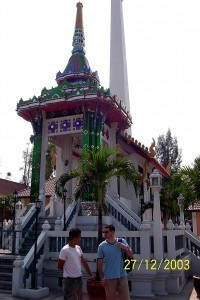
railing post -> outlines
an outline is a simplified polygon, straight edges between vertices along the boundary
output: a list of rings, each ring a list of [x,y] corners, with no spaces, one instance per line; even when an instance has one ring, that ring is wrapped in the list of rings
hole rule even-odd
[[[47,220],[43,223],[42,228],[42,230],[45,231],[45,235],[46,237],[43,250],[43,255],[46,257],[48,257],[49,249],[49,244],[48,233],[51,227],[48,221]],[[38,282],[39,286],[42,286],[42,268],[38,266],[39,265],[40,265],[39,261],[37,267],[38,269]]]
[[[55,221],[55,223],[54,230],[57,231],[62,231],[62,221],[60,217],[58,217]]]
[[[175,233],[174,229],[175,227],[171,219],[168,221],[167,228],[168,230],[166,231],[167,235],[167,245],[168,253],[167,257],[170,259],[174,259],[176,257],[175,252],[176,252],[175,249]]]
[[[24,269],[22,268],[23,264],[23,260],[21,256],[17,256],[15,261],[13,262],[14,268],[13,267],[12,282],[12,296],[18,296],[18,293],[19,289],[23,288],[23,275]]]
[[[147,220],[143,220],[140,226],[140,248],[141,250],[140,255],[141,259],[144,258],[142,259],[150,260],[150,252],[151,254],[150,247],[150,234],[151,226],[149,221]]]

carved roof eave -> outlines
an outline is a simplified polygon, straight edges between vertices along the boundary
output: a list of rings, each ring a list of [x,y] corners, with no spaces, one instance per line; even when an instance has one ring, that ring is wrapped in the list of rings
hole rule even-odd
[[[157,161],[155,157],[153,157],[150,155],[148,147],[146,147],[132,137],[126,133],[120,132],[117,133],[118,138],[118,142],[120,138],[125,144],[130,146],[132,148],[128,151],[124,151],[130,155],[131,153],[136,153],[148,161],[153,164],[153,165],[164,177],[169,178],[170,176],[170,175],[164,167]],[[125,145],[122,144],[122,149]],[[132,151],[133,149],[133,152]]]
[[[99,83],[99,79],[96,75],[94,71],[94,73],[83,72],[81,73],[71,73],[65,74],[59,73],[62,74],[58,77],[56,79],[57,84],[61,84],[63,81],[73,79],[71,80],[78,79],[78,78],[92,80]]]
[[[120,126],[123,130],[130,127],[132,123],[131,117],[122,107],[120,103],[114,97],[103,94],[98,92],[95,94],[91,94],[83,95],[85,94],[77,95],[77,94],[72,96],[70,95],[63,98],[43,99],[39,96],[38,101],[27,102],[27,101],[19,103],[17,106],[17,111],[18,115],[25,119],[25,120],[30,121],[30,114],[34,114],[36,110],[41,110],[48,112],[73,108],[79,106],[83,107],[85,105],[99,101],[103,106],[108,107],[107,116],[107,120],[110,122],[118,122],[121,124]]]

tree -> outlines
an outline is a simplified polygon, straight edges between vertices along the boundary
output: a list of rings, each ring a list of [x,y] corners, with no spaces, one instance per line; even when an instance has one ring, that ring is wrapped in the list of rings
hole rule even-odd
[[[169,179],[163,179],[163,187],[161,191],[161,207],[163,211],[163,215],[164,223],[167,223],[169,217],[172,218],[177,216],[179,212],[179,208],[177,203],[177,199],[180,193],[180,189],[182,181],[181,177],[176,173],[180,170],[180,166],[182,161],[182,151],[178,146],[178,142],[176,137],[172,137],[170,128],[165,135],[163,134],[158,137],[156,149],[156,157],[161,165],[173,174]],[[175,173],[177,176],[174,176]]]
[[[28,186],[30,186],[31,182],[32,166],[32,160],[33,146],[28,143],[27,144],[26,148],[23,152],[23,165],[20,169],[20,171],[23,171],[21,182],[22,183]],[[46,157],[46,161],[45,178],[47,180],[54,177],[55,168],[56,162],[56,147],[54,144],[50,143],[48,143],[48,145]],[[34,136],[31,136],[30,139],[31,144],[32,144],[34,140]]]
[[[180,169],[177,173],[173,173],[170,179],[165,182],[161,191],[161,207],[163,207],[164,217],[165,222],[168,220],[169,216],[171,217],[179,215],[179,208],[177,199],[180,194],[182,194],[184,199],[184,209],[187,209],[189,205],[194,203],[200,200],[200,156],[194,160],[193,166],[185,166]]]
[[[166,168],[170,162],[172,173],[177,172],[180,167],[182,160],[182,152],[180,148],[178,146],[178,142],[176,137],[172,137],[170,128],[165,135],[163,134],[158,137],[158,139],[156,149],[156,157],[161,165]]]
[[[181,177],[182,181],[181,187],[181,191],[183,195],[185,200],[184,203],[185,207],[187,208],[189,204],[191,204],[197,201],[200,201],[200,156],[196,158],[195,158],[194,162],[192,166],[184,166],[180,171],[178,175]]]
[[[84,199],[84,195],[95,191],[94,195],[91,195],[92,199],[96,201],[98,206],[98,246],[102,239],[102,211],[106,206],[105,200],[105,196],[109,182],[109,181],[113,176],[120,177],[122,176],[125,180],[127,184],[132,184],[136,185],[137,179],[136,172],[132,163],[128,159],[117,156],[120,152],[117,150],[112,150],[108,148],[103,149],[98,151],[93,150],[85,152],[82,164],[82,168],[77,168],[66,173],[60,176],[56,184],[56,194],[61,197],[66,183],[73,178],[77,179],[77,185],[76,189],[74,193],[75,200]]]
[[[33,149],[29,142],[27,144],[26,148],[23,152],[23,167],[20,168],[20,171],[23,171],[21,182],[27,186],[31,185],[30,184],[31,178],[32,160],[32,151]]]
[[[181,177],[178,173],[174,173],[169,179],[165,181],[161,190],[161,208],[163,212],[163,219],[165,227],[170,217],[172,219],[179,215],[179,209],[177,201],[178,196],[179,196],[182,191],[182,181]]]

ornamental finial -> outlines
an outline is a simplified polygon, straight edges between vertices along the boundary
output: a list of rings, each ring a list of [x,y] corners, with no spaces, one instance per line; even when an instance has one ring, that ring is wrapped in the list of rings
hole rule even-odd
[[[77,8],[76,20],[75,27],[74,35],[73,40],[73,47],[72,54],[75,54],[80,53],[85,54],[84,45],[85,47],[85,40],[83,26],[83,16],[82,12],[83,4],[80,2],[78,2],[76,6]]]
[[[83,4],[80,2],[78,2],[76,6],[77,8],[76,20],[75,29],[83,29],[83,23],[82,12]]]

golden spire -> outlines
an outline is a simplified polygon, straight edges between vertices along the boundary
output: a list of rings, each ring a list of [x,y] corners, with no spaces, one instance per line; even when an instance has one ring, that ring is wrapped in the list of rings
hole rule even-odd
[[[78,2],[76,6],[77,8],[76,20],[75,29],[83,29],[83,23],[82,12],[83,4],[80,2]]]

